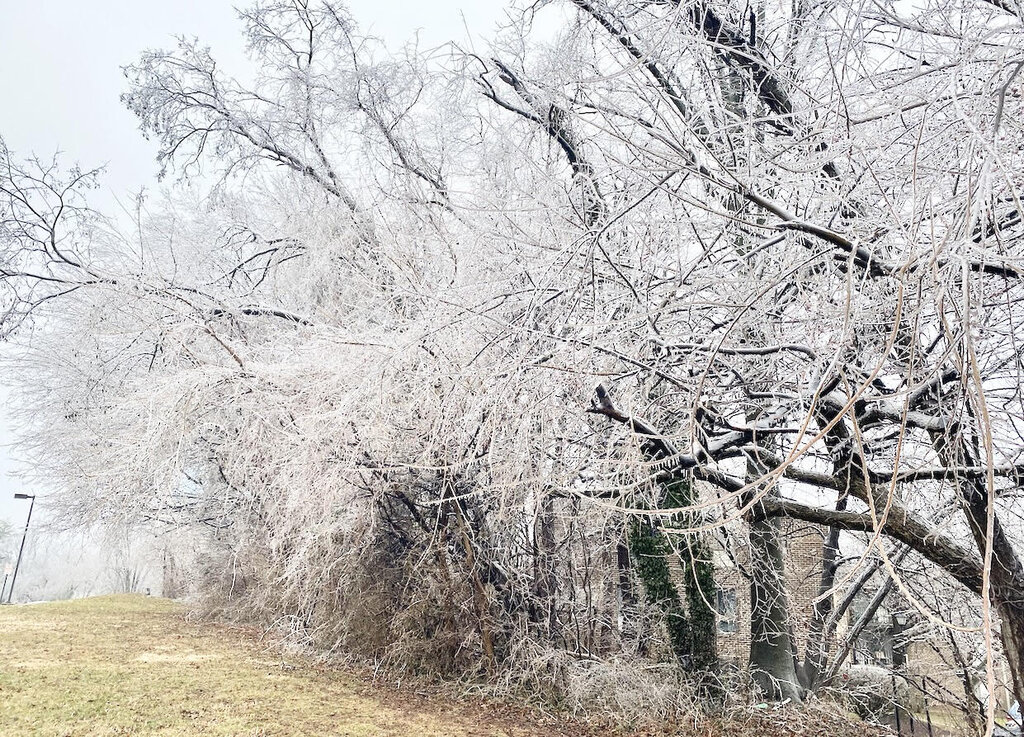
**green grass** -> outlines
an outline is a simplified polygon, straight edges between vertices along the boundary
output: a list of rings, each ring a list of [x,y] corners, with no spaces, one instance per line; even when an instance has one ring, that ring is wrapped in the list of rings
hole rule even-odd
[[[452,737],[513,734],[507,724],[489,724],[418,703],[406,705],[390,694],[386,704],[372,694],[365,683],[348,674],[302,662],[287,667],[279,657],[258,648],[243,633],[222,626],[186,623],[181,605],[159,598],[123,595],[44,604],[0,607],[0,735],[62,737],[130,735],[278,737],[288,735],[371,737],[383,736]]]

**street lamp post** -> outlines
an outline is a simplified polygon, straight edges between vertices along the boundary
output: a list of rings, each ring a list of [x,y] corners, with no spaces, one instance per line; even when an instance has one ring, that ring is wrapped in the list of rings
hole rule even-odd
[[[15,565],[7,599],[8,604],[12,603],[13,592],[16,581],[19,568],[31,519],[32,512],[34,507],[35,495],[20,493],[15,493],[14,499],[31,499],[30,506],[22,539]]]

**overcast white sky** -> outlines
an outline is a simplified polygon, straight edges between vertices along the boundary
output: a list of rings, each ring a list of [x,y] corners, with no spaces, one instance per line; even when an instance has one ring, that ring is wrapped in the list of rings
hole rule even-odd
[[[155,148],[138,133],[136,120],[118,101],[125,84],[121,69],[147,48],[172,47],[175,35],[195,36],[212,48],[223,69],[245,71],[248,64],[234,6],[245,4],[211,0],[0,0],[0,131],[12,151],[22,155],[33,152],[45,157],[60,149],[66,162],[78,162],[84,167],[107,166],[104,182],[111,194],[101,197],[100,206],[106,208],[143,186],[154,186]],[[349,0],[346,4],[362,30],[375,34],[396,48],[419,32],[420,46],[428,49],[451,39],[466,40],[467,27],[473,39],[488,37],[505,15],[503,0]],[[13,438],[4,390],[0,386],[0,518],[22,528],[28,503],[13,500],[13,493],[23,488],[11,475],[14,465],[9,445]]]

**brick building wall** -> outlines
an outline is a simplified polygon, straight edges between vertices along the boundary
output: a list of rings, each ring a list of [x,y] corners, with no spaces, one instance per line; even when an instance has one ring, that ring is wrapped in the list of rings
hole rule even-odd
[[[718,647],[721,658],[741,666],[746,664],[749,658],[751,617],[748,543],[744,529],[728,529],[732,550],[732,555],[721,546],[715,551],[716,581],[719,591],[719,605]],[[825,533],[824,528],[784,518],[780,524],[793,633],[798,652],[803,652],[821,577],[821,553]]]

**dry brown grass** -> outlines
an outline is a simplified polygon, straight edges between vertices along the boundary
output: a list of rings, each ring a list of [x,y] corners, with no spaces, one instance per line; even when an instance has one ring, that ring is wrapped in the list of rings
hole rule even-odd
[[[171,601],[143,596],[110,596],[75,601],[0,608],[0,734],[5,737],[142,735],[275,737],[289,735],[372,737],[379,735],[414,735],[418,737],[460,737],[533,733],[498,721],[473,720],[422,704],[372,698],[362,681],[337,670],[319,668],[260,649],[244,631],[211,625],[186,623],[182,606]]]
[[[443,689],[396,690],[339,668],[327,667],[297,656],[282,657],[280,647],[258,645],[257,631],[186,621],[184,607],[172,601],[142,596],[110,596],[66,602],[0,607],[0,737],[107,737],[117,735],[280,737],[486,737],[576,737],[627,734],[603,725],[599,713],[590,724],[545,717],[524,707],[456,696]],[[820,708],[780,709],[733,711],[728,718],[712,719],[698,716],[631,732],[632,737],[772,737],[827,734],[831,737],[872,737],[885,731]]]

